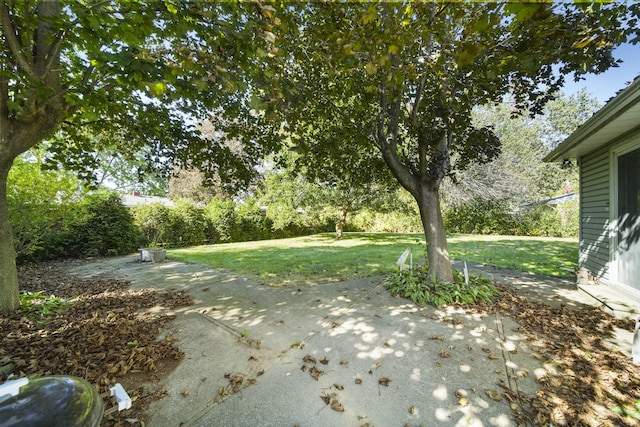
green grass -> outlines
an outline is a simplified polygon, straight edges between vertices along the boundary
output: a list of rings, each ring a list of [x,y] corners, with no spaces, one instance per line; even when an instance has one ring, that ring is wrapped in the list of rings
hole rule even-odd
[[[298,285],[333,282],[387,274],[397,269],[395,262],[405,249],[412,248],[414,261],[424,257],[424,236],[419,234],[363,233],[346,233],[342,240],[336,241],[333,234],[326,234],[277,240],[208,245],[169,250],[168,256],[174,260],[205,265],[215,269],[240,275],[252,280],[274,286]],[[451,258],[541,274],[560,276],[569,274],[557,267],[573,268],[577,261],[577,244],[576,240],[498,236],[475,236],[454,235],[449,238]]]
[[[451,235],[448,239],[450,254],[453,259],[470,261],[475,263],[492,265],[513,270],[558,277],[567,277],[574,274],[563,269],[575,270],[578,260],[578,241],[574,238],[558,238],[507,236],[455,235]]]

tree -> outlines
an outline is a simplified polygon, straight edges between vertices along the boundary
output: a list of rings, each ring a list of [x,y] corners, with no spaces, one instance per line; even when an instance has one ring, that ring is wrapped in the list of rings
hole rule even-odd
[[[181,168],[175,170],[169,178],[168,188],[169,186],[168,197],[172,199],[181,198],[187,199],[205,205],[209,203],[213,198],[218,197],[223,198],[226,196],[223,191],[219,179],[213,179],[211,184],[206,186],[204,184],[206,180],[204,175],[199,169],[191,169]]]
[[[148,164],[144,157],[143,151],[137,156],[129,158],[124,158],[115,150],[102,150],[92,155],[97,165],[93,171],[95,175],[95,184],[99,187],[103,187],[111,189],[120,193],[132,193],[137,191],[144,195],[157,196],[166,196],[168,189],[168,179],[164,173],[156,171],[153,166]]]
[[[552,150],[592,116],[596,112],[602,107],[599,101],[594,96],[589,94],[584,88],[576,93],[568,96],[561,94],[551,101],[545,106],[544,115],[542,119],[543,130],[546,137],[544,141],[548,151]]]
[[[597,4],[447,3],[323,3],[298,5],[292,13],[292,23],[283,24],[276,32],[274,47],[288,55],[280,70],[272,72],[275,77],[267,95],[270,102],[264,114],[281,114],[280,121],[295,141],[307,133],[315,120],[321,120],[323,133],[332,125],[336,136],[343,130],[343,139],[316,139],[313,155],[318,163],[328,158],[337,145],[351,147],[357,154],[364,149],[377,152],[400,185],[410,192],[418,204],[425,233],[430,274],[435,280],[453,280],[440,204],[440,187],[443,179],[473,163],[488,163],[500,153],[499,140],[491,129],[474,127],[470,116],[474,106],[498,102],[509,93],[514,98],[516,109],[540,113],[544,105],[563,84],[565,74],[573,71],[578,78],[588,72],[600,72],[615,64],[611,51],[636,29],[628,17],[638,15],[638,5]],[[287,5],[286,13],[295,8]],[[558,64],[559,74],[552,67]]]
[[[143,146],[151,147],[148,161],[166,165],[167,169],[189,160],[193,166],[207,171],[220,164],[229,164],[226,170],[243,179],[251,176],[255,170],[246,167],[246,162],[212,140],[203,139],[193,123],[209,116],[214,109],[231,116],[238,122],[260,122],[261,117],[249,111],[244,114],[233,108],[239,93],[249,86],[245,71],[259,68],[273,38],[273,8],[259,4],[140,0],[110,0],[98,2],[62,2],[58,0],[0,0],[1,37],[0,42],[0,312],[15,309],[19,303],[18,283],[7,199],[7,177],[15,157],[47,139],[51,143],[48,160],[81,169],[86,166],[87,154],[101,150],[100,142],[87,136],[105,131],[122,135],[115,143],[120,154],[136,153]],[[253,155],[268,150],[270,145],[258,135],[232,135],[247,140],[245,146],[251,146]]]
[[[508,100],[496,105],[487,105],[474,108],[472,115],[475,125],[490,127],[501,141],[501,152],[498,158],[487,164],[471,166],[457,175],[456,183],[446,179],[443,185],[443,194],[447,205],[464,203],[473,200],[507,200],[519,205],[558,195],[564,188],[566,181],[577,183],[577,168],[562,168],[558,164],[543,163],[542,159],[554,145],[563,140],[601,107],[596,99],[583,91],[569,97],[561,93],[556,94],[554,100],[547,103],[543,110],[543,114],[533,117],[528,114],[513,116],[514,109],[512,101]]]

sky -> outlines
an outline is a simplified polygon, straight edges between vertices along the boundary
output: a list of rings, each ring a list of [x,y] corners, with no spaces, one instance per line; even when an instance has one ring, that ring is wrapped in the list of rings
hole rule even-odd
[[[585,80],[575,83],[572,77],[568,78],[562,91],[568,95],[573,94],[584,88],[595,97],[603,104],[613,97],[619,91],[625,88],[635,77],[640,75],[640,44],[636,45],[625,44],[621,46],[614,51],[614,57],[624,60],[619,67],[610,69],[603,73],[598,75],[587,75]]]

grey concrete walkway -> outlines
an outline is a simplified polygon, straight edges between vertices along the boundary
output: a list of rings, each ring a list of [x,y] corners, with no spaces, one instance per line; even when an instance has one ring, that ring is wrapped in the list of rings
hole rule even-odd
[[[545,374],[545,367],[514,321],[499,315],[484,316],[450,308],[418,307],[403,299],[391,297],[376,278],[298,288],[272,288],[200,266],[168,261],[157,264],[135,262],[135,256],[103,260],[77,268],[75,274],[86,276],[107,273],[130,279],[134,288],[188,290],[196,303],[175,311],[176,318],[162,336],[172,336],[187,356],[173,373],[159,383],[147,386],[166,390],[168,395],[151,405],[147,426],[434,426],[516,426],[511,416],[510,402],[501,393],[507,388],[533,394],[536,390],[536,378]],[[506,271],[484,271],[499,281],[509,281],[542,301],[575,306],[592,301],[568,282],[532,277],[512,277]]]

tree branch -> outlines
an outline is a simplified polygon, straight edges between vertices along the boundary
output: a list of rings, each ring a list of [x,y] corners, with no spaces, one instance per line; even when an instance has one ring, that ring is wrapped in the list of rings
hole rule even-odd
[[[22,52],[20,42],[16,36],[15,29],[11,20],[5,1],[3,0],[0,3],[0,21],[4,30],[5,39],[8,47],[11,53],[14,57],[19,67],[23,69],[28,76],[34,79],[38,78],[32,66]]]

